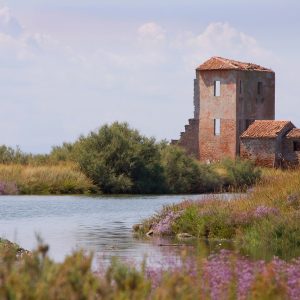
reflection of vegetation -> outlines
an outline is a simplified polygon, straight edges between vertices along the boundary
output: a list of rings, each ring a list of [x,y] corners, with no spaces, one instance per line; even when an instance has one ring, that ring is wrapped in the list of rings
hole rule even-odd
[[[144,221],[144,224],[138,228],[141,232],[146,232],[151,229],[154,235],[162,235],[166,234],[173,235],[184,232],[194,236],[203,238],[234,239],[243,250],[254,255],[259,251],[264,252],[264,249],[270,249],[269,254],[287,257],[300,255],[300,170],[278,171],[280,170],[270,170],[265,172],[262,182],[255,186],[254,191],[246,197],[234,200],[228,201],[213,199],[209,199],[202,201],[186,201],[180,204],[166,207],[160,213],[149,219]]]
[[[218,254],[206,258],[186,256],[183,252],[180,264],[168,260],[164,266],[150,266],[144,264],[139,268],[114,258],[106,270],[102,269],[96,274],[91,269],[92,256],[87,256],[80,252],[76,252],[69,256],[61,263],[55,263],[47,256],[48,246],[40,245],[36,251],[18,256],[15,247],[0,248],[0,299],[72,299],[76,300],[83,299],[101,299],[105,300],[122,299],[127,300],[160,299],[164,300],[171,299],[297,299],[300,292],[299,280],[300,264],[299,260],[289,263],[275,259],[269,263],[250,261],[228,251],[222,251]]]
[[[248,161],[234,161],[226,160],[216,165],[205,165],[188,156],[182,149],[169,145],[165,142],[158,143],[154,139],[143,136],[136,130],[131,129],[126,123],[114,123],[102,127],[97,131],[81,137],[73,144],[64,143],[61,147],[54,147],[50,155],[37,155],[25,154],[18,149],[14,150],[5,146],[0,147],[0,162],[10,167],[2,167],[2,174],[0,171],[0,183],[9,184],[15,184],[21,193],[79,193],[94,190],[89,180],[97,187],[97,190],[106,193],[143,193],[147,194],[178,193],[192,193],[217,192],[231,188],[236,189],[242,189],[254,183],[260,176],[260,172]],[[15,171],[19,167],[19,177]],[[21,169],[20,165],[27,166]]]

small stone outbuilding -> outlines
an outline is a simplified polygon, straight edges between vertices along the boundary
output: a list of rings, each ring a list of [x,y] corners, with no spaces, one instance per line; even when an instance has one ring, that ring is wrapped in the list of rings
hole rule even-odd
[[[286,167],[298,165],[300,161],[300,129],[295,128],[292,122],[288,121],[266,120],[257,120],[252,124],[251,124],[245,132],[241,135],[240,142],[240,156],[245,159],[249,159],[262,166],[273,167]]]

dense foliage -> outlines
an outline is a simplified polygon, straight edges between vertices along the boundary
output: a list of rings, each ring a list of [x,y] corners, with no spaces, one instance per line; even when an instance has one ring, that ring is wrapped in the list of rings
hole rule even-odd
[[[222,180],[210,165],[202,164],[188,156],[186,154],[183,149],[173,146],[165,146],[161,152],[161,161],[164,172],[165,183],[169,193],[198,193],[220,191],[222,184]]]
[[[21,193],[74,193],[89,190],[107,193],[123,193],[156,194],[169,193],[173,194],[180,193],[194,193],[217,192],[230,189],[243,189],[255,183],[260,176],[259,172],[252,163],[245,161],[234,162],[229,160],[216,164],[206,165],[187,155],[183,149],[170,145],[165,142],[156,142],[154,138],[148,138],[142,135],[136,130],[130,128],[127,123],[120,123],[116,122],[110,125],[104,125],[98,130],[81,137],[73,143],[67,143],[54,147],[49,155],[39,155],[25,154],[18,149],[14,149],[4,146],[0,147],[0,163],[10,166],[6,168],[2,167],[2,174],[0,171],[0,184],[5,184],[3,190],[10,190],[10,184],[16,185]],[[86,188],[84,177],[87,177],[96,188]],[[14,171],[17,165],[27,166],[20,169],[19,178]],[[35,167],[34,172],[28,172],[31,167]],[[74,185],[77,181],[79,185],[77,189]],[[68,179],[64,174],[70,172]],[[28,173],[31,181],[26,179]],[[72,165],[72,173],[68,168]],[[14,173],[14,176],[9,176],[9,173]],[[41,171],[40,179],[37,177]],[[11,181],[7,180],[8,176]]]
[[[88,135],[80,137],[74,144],[65,144],[61,147],[55,147],[50,155],[49,159],[53,161],[57,159],[66,161],[71,160],[79,164],[82,171],[105,193],[198,193],[220,191],[229,187],[240,188],[251,185],[259,178],[260,174],[252,163],[240,161],[235,163],[228,160],[218,164],[218,168],[224,169],[225,173],[220,174],[215,170],[215,166],[202,164],[189,156],[179,147],[169,145],[165,142],[157,143],[154,139],[143,136],[136,130],[131,129],[127,123],[115,123],[109,126],[105,125],[96,132],[92,132]]]
[[[163,172],[160,162],[160,155],[159,148],[154,139],[150,139],[140,135],[136,130],[131,130],[127,124],[121,124],[115,123],[110,126],[105,125],[96,132],[92,132],[86,137],[82,137],[74,144],[73,151],[73,158],[79,165],[81,169],[104,193],[161,193],[165,191]]]

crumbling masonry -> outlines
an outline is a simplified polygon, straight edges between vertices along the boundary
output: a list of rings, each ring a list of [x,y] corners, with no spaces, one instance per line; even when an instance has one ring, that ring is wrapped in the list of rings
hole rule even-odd
[[[270,166],[275,166],[283,164],[298,164],[300,157],[300,132],[291,122],[285,121],[274,121],[275,117],[275,73],[271,70],[255,64],[240,62],[219,57],[213,57],[197,68],[194,83],[194,118],[189,119],[189,124],[185,126],[185,131],[181,133],[179,140],[172,140],[172,144],[177,144],[186,149],[187,153],[204,162],[217,161],[225,157],[234,159],[239,156],[253,160],[258,164]],[[253,126],[256,133],[254,137],[247,133]],[[268,130],[273,130],[272,134],[268,134]],[[267,119],[268,123],[260,122]]]

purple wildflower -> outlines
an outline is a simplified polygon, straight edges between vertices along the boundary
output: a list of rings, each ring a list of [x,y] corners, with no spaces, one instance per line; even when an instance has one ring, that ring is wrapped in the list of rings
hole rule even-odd
[[[267,217],[273,215],[278,215],[279,212],[277,208],[272,207],[268,207],[263,205],[257,207],[254,212],[254,217],[260,218]]]
[[[16,184],[12,182],[0,182],[0,195],[15,195],[19,193],[18,189]]]
[[[289,295],[289,296],[292,300],[296,300],[299,299],[300,293],[300,258],[297,258],[287,265],[285,271],[287,279],[287,287]]]
[[[199,266],[194,259],[190,257],[184,260],[178,265],[171,263],[167,268],[166,264],[160,267],[147,268],[146,273],[147,277],[151,280],[154,289],[160,285],[164,272],[169,272],[174,274],[176,272],[185,274],[198,281],[197,285],[201,286],[204,294],[211,299],[228,299],[232,296],[239,300],[250,299],[253,291],[253,286],[257,281],[258,275],[265,277],[268,280],[272,280],[275,284],[279,286],[283,284],[286,288],[287,298],[294,300],[299,299],[300,291],[300,258],[289,263],[275,257],[271,262],[258,261],[254,261],[238,256],[227,250],[222,250],[220,253],[212,255],[203,261]]]
[[[153,226],[153,233],[156,234],[163,235],[167,235],[172,233],[172,224],[181,214],[181,212],[168,211],[166,214],[160,221]]]

